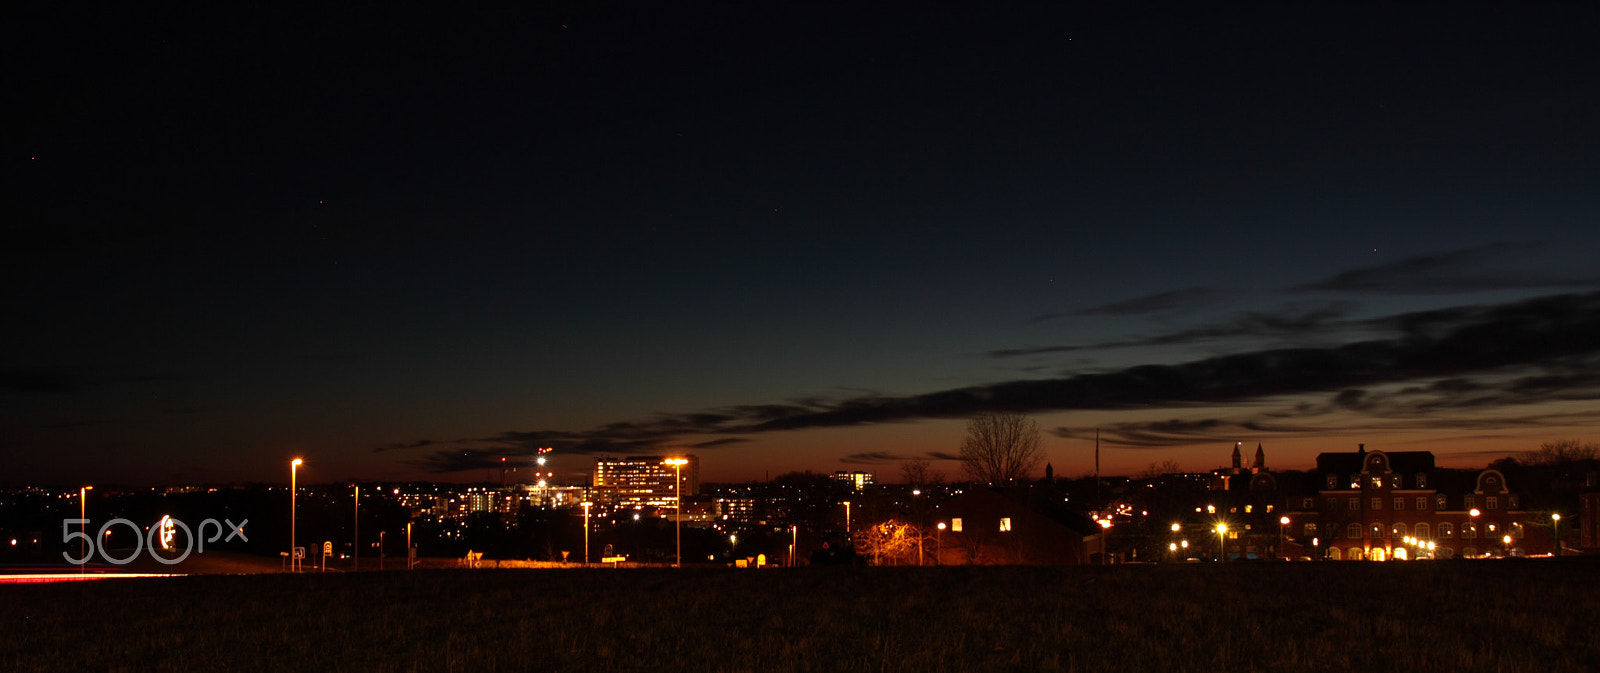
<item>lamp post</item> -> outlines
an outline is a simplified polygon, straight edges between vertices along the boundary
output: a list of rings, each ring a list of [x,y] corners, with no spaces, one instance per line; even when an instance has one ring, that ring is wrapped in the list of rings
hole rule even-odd
[[[86,494],[87,490],[92,490],[93,485],[87,485],[80,488],[80,533],[82,533],[80,544],[80,555],[83,560],[80,564],[80,574],[86,574],[86,568],[88,560],[86,546],[89,538],[86,533],[87,520],[86,513]]]
[[[359,485],[354,485],[354,509],[353,532],[352,558],[354,571],[359,571]]]
[[[1551,516],[1553,528],[1553,557],[1562,555],[1562,548],[1559,533],[1559,523],[1562,516],[1558,513],[1552,513]]]
[[[291,547],[290,552],[291,566],[297,573],[300,566],[300,559],[295,557],[296,543],[297,469],[304,461],[300,458],[296,458],[291,461]]]
[[[797,548],[797,525],[793,524],[791,526],[791,532],[792,538],[789,552],[789,567],[791,568],[795,567],[796,559],[795,557]]]
[[[946,524],[943,522],[939,522],[936,527],[936,565],[942,565],[942,531],[946,529]]]
[[[675,490],[676,496],[675,500],[676,510],[675,522],[676,526],[676,561],[674,567],[681,567],[681,514],[682,510],[681,495],[681,467],[689,461],[683,458],[670,458],[663,462],[675,469]]]
[[[1219,536],[1219,544],[1218,563],[1225,562],[1225,535],[1227,531],[1227,527],[1226,524],[1218,524],[1216,530]]]
[[[590,545],[589,541],[590,513],[591,502],[586,501],[581,503],[584,513],[584,562],[586,566],[590,563]]]
[[[1096,523],[1101,527],[1103,531],[1101,535],[1102,551],[1102,564],[1109,565],[1108,545],[1109,531],[1112,525],[1110,514],[1104,519],[1097,519]]]
[[[1280,528],[1280,537],[1278,546],[1279,556],[1283,557],[1282,546],[1285,541],[1285,527],[1291,522],[1288,516],[1283,516],[1279,518]]]
[[[844,501],[843,503],[846,509],[846,524],[845,531],[848,539],[851,539],[851,501]],[[852,545],[853,547],[853,540]]]

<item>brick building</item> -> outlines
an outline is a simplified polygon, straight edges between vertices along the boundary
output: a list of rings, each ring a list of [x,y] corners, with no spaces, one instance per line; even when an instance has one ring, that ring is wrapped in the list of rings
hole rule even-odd
[[[1437,469],[1432,452],[1420,451],[1395,452],[1367,451],[1363,444],[1357,452],[1319,454],[1314,475],[1320,482],[1315,492],[1285,493],[1283,513],[1288,554],[1332,560],[1377,560],[1419,558],[1446,558],[1550,553],[1552,547],[1549,527],[1536,514],[1522,510],[1521,499],[1500,471],[1491,468],[1479,471]]]

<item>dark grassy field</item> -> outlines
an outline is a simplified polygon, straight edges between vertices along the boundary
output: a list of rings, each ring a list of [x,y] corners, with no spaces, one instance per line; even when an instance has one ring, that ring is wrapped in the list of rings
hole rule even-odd
[[[806,568],[786,570],[498,570],[193,577],[0,587],[0,670],[300,670],[947,671],[995,670],[1138,671],[1600,671],[1600,565],[1575,559],[1473,562],[1190,565],[1075,568]]]

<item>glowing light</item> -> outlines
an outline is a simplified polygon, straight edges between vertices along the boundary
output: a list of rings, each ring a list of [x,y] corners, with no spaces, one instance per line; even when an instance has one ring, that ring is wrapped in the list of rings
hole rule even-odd
[[[175,536],[176,528],[170,515],[164,515],[158,524],[160,546],[164,550],[173,550],[172,543]]]
[[[1290,521],[1289,517],[1285,516],[1280,518],[1279,523],[1283,525],[1289,525]]]
[[[1181,531],[1181,525],[1178,523],[1174,523],[1170,525],[1170,530],[1175,533]]]

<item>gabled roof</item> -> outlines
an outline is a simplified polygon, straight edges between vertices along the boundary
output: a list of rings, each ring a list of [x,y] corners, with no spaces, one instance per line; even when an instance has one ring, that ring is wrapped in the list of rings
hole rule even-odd
[[[1419,472],[1432,472],[1436,469],[1433,453],[1426,451],[1369,451],[1367,452],[1352,452],[1322,453],[1317,456],[1317,470],[1321,473],[1332,473],[1340,475],[1348,475],[1362,472],[1367,455],[1381,454],[1387,458],[1391,471],[1403,474],[1411,474]]]

